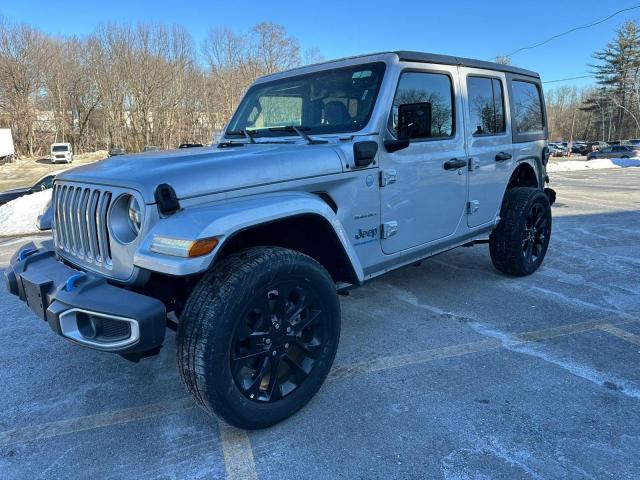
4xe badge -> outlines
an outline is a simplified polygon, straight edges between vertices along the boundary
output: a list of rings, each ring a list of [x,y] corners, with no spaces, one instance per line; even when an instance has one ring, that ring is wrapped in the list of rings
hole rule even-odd
[[[374,227],[367,230],[359,229],[355,237],[356,241],[365,239],[365,241],[358,243],[367,243],[368,241],[372,241],[376,239],[378,235],[378,227]]]

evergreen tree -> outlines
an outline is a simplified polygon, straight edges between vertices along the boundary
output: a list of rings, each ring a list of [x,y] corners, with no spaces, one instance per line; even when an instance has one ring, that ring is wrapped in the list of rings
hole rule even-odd
[[[621,138],[630,133],[635,128],[635,124],[630,124],[627,120],[627,115],[635,96],[636,104],[636,111],[640,104],[640,100],[638,84],[640,71],[640,27],[636,21],[627,21],[618,29],[615,40],[607,44],[605,48],[592,54],[594,58],[599,63],[590,65],[595,75],[599,90],[599,97],[608,99],[616,108],[613,123],[614,134]]]

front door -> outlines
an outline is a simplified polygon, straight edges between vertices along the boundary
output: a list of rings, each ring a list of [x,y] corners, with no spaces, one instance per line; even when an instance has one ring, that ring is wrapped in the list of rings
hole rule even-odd
[[[504,74],[499,72],[491,72],[489,76],[486,71],[469,68],[460,68],[460,78],[463,87],[466,91],[465,111],[469,165],[469,183],[467,223],[469,227],[476,227],[493,221],[499,212],[504,191],[513,167],[513,152],[509,113],[506,107],[506,79]]]
[[[391,153],[384,151],[381,156],[381,187],[382,249],[387,255],[428,243],[441,241],[453,235],[461,222],[465,212],[467,174],[462,117],[462,105],[458,94],[457,67],[440,65],[427,68],[421,64],[419,69],[405,69],[400,76],[388,125],[388,135],[397,136],[397,114],[399,105],[426,102],[431,103],[431,128],[428,136],[413,139],[407,148]]]

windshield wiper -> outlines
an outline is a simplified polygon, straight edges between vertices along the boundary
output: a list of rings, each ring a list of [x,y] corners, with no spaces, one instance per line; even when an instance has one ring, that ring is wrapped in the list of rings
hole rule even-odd
[[[243,130],[229,131],[225,131],[225,136],[229,135],[234,136],[238,136],[242,135],[243,136],[247,139],[249,143],[256,143],[256,142],[252,135],[256,132],[255,131],[251,131],[251,132],[245,129],[241,129]]]
[[[217,148],[221,148],[220,149],[224,148],[237,147],[241,147],[245,145],[245,143],[240,142],[236,142],[228,141],[226,142],[222,142],[217,145]]]
[[[272,127],[268,128],[269,131],[274,132],[288,132],[295,133],[301,137],[309,144],[324,144],[329,142],[323,139],[314,139],[304,132],[304,130],[309,130],[309,127],[301,126],[283,126],[281,127]]]
[[[256,143],[256,142],[252,135],[253,135],[254,132],[249,132],[248,130],[244,129],[241,131],[248,141],[248,142],[253,144]]]

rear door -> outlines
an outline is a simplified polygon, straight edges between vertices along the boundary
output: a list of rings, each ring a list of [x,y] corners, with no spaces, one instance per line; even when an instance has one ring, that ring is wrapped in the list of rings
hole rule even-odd
[[[476,227],[493,221],[500,208],[502,197],[514,164],[510,116],[507,107],[507,97],[506,78],[504,73],[464,67],[460,69],[462,87],[465,91],[465,105],[464,109],[466,125],[467,148],[469,165],[469,186],[467,212],[467,222],[469,227]]]

